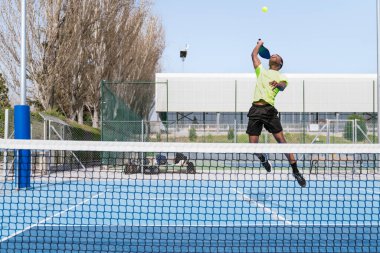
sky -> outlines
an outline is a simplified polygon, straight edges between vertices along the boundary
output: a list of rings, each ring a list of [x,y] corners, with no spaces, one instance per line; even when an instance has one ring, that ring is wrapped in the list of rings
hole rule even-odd
[[[162,21],[165,32],[166,46],[161,62],[162,72],[171,73],[248,73],[253,71],[251,59],[251,52],[260,37],[271,52],[280,54],[284,60],[283,72],[290,73],[377,73],[376,0],[154,0],[153,11]],[[179,56],[179,51],[184,48],[189,43],[188,55],[184,63]],[[267,14],[260,11],[263,6],[269,7]],[[263,60],[264,67],[268,65],[268,60]]]

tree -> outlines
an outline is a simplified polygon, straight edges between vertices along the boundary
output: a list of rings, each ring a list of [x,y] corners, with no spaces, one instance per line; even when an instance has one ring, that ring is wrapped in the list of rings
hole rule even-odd
[[[83,111],[86,110],[91,113],[93,125],[97,127],[99,119],[100,85],[101,80],[137,80],[153,81],[155,73],[159,70],[159,60],[164,49],[163,30],[159,20],[151,14],[151,4],[149,0],[81,0],[29,0],[28,5],[28,34],[27,38],[28,60],[27,76],[30,86],[28,95],[35,97],[46,110],[55,108],[71,119],[77,119],[80,124],[83,119]],[[0,53],[0,64],[7,66],[5,74],[9,79],[16,93],[19,86],[18,79],[18,72],[19,60],[17,52],[19,45],[19,27],[20,5],[12,0],[5,0],[0,2],[0,23],[5,24],[0,27]],[[135,87],[132,93],[135,106],[146,119],[153,105],[154,86],[147,90]],[[130,96],[131,92],[121,90],[117,93],[123,96]]]
[[[4,109],[9,107],[11,106],[9,101],[8,94],[8,87],[6,86],[6,82],[1,73],[0,75],[0,136],[3,136],[4,132],[5,111]]]
[[[0,75],[0,109],[2,110],[11,106],[8,95],[9,90],[7,86],[6,87],[6,82],[1,73]]]

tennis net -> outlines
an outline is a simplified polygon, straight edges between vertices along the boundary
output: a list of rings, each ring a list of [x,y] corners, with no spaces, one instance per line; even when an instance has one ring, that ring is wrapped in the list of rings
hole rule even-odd
[[[0,174],[0,249],[6,252],[16,251],[29,252],[185,252],[380,252],[380,231],[379,227],[380,211],[380,145],[369,145],[279,144],[275,145],[259,144],[152,143],[3,140],[0,144],[2,162]],[[294,154],[297,165],[297,174],[289,164],[288,158],[290,153]],[[26,182],[27,186],[20,188],[19,181]],[[305,185],[301,184],[298,175],[305,179]],[[270,163],[269,173],[264,165]],[[30,153],[30,159],[23,156]]]

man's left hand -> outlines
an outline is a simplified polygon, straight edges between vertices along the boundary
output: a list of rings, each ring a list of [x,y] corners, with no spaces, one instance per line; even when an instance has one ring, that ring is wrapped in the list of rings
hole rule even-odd
[[[273,90],[278,87],[278,83],[275,81],[273,81],[269,83],[272,87]]]
[[[282,91],[284,90],[286,85],[285,85],[281,83],[275,82],[277,81],[273,81],[269,83],[272,87],[272,91],[273,90],[277,88],[281,91]]]

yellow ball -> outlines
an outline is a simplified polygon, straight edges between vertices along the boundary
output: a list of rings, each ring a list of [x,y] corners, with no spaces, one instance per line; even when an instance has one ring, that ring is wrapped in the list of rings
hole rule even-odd
[[[268,7],[264,6],[263,8],[262,6],[262,12],[266,13],[268,11]]]

